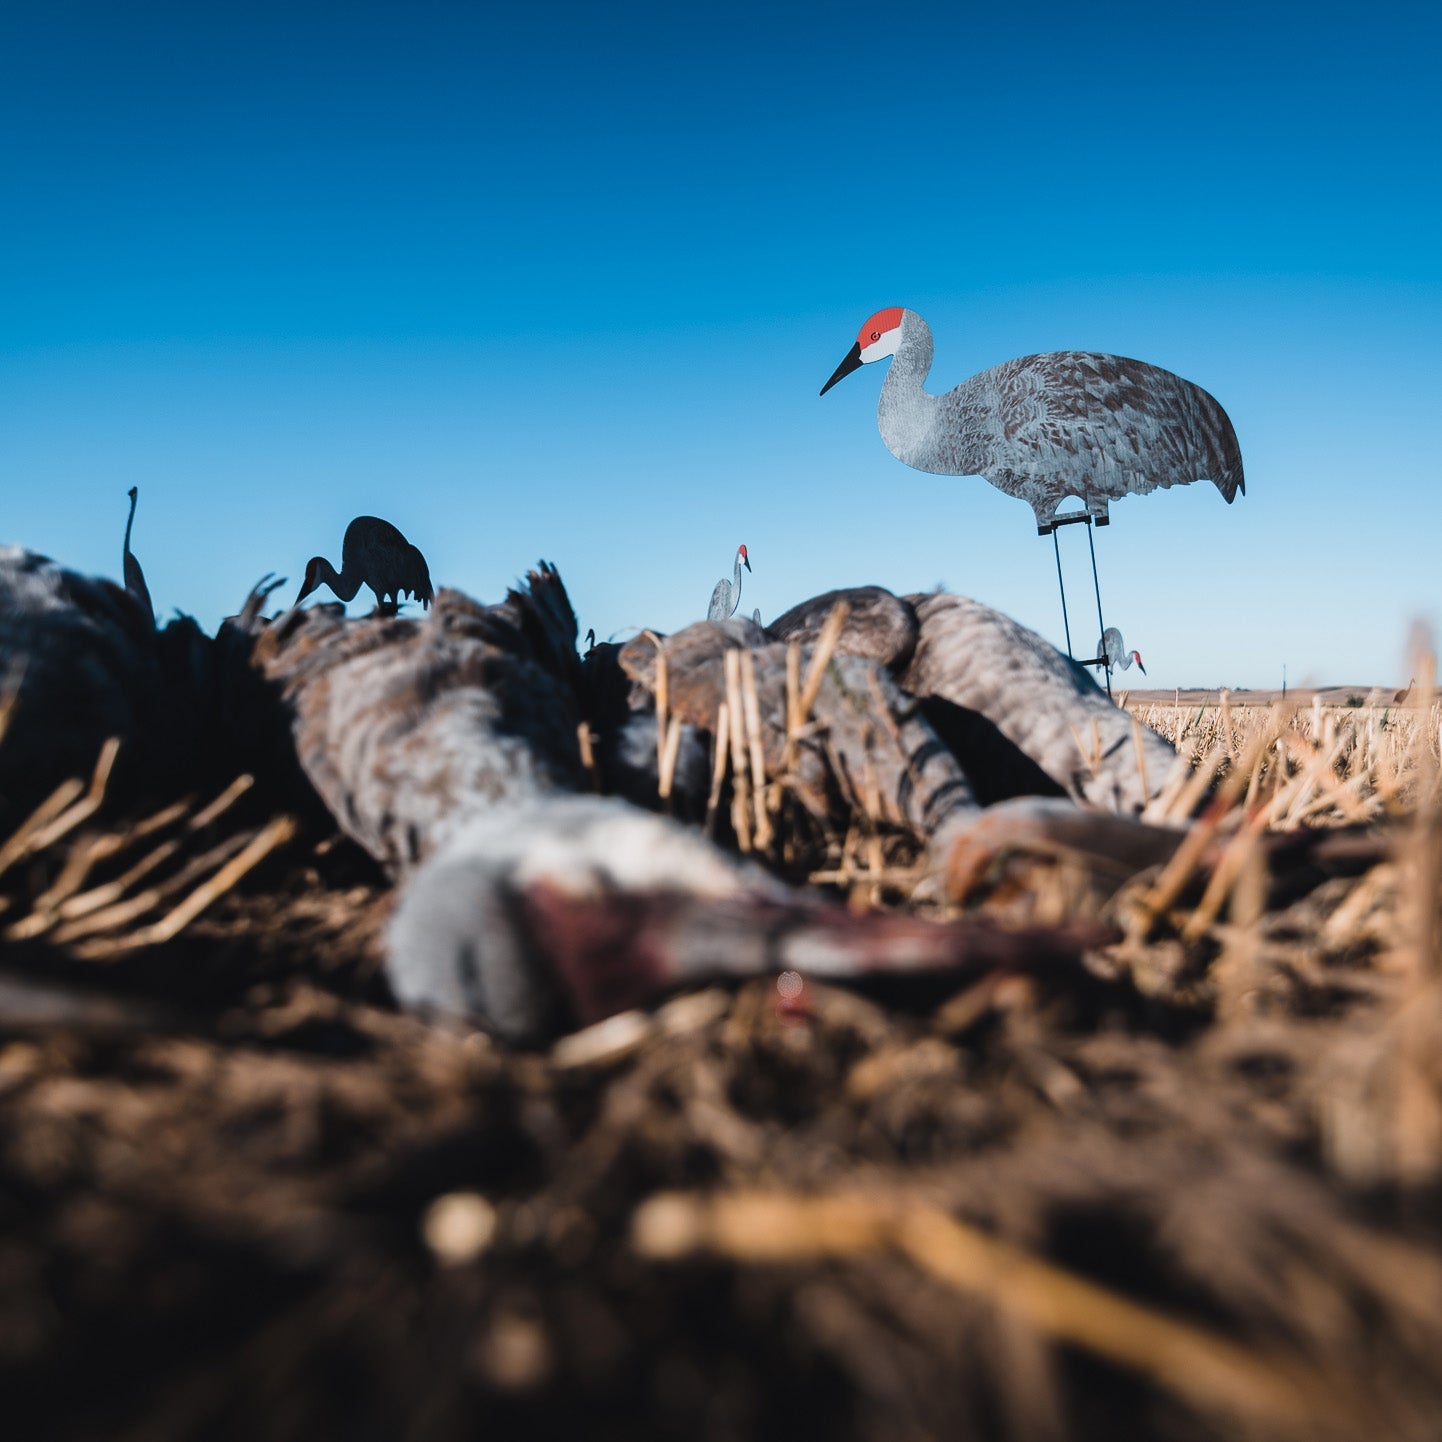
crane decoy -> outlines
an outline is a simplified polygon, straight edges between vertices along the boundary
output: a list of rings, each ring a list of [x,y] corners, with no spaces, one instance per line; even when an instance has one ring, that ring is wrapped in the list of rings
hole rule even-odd
[[[734,576],[731,582],[724,578],[717,582],[708,607],[707,620],[728,619],[738,610],[741,590],[741,571],[743,564],[747,570],[751,569],[746,547],[743,543],[738,549],[734,565]]]
[[[141,565],[131,550],[131,534],[138,498],[138,487],[132,486],[128,493],[130,504],[123,545],[123,574],[127,591],[143,609],[146,616],[153,624],[154,619],[153,605]]]
[[[165,633],[157,633],[151,613],[140,614],[134,594],[109,580],[83,576],[20,546],[0,546],[0,683],[14,695],[0,747],[0,817],[34,804],[68,778],[88,775],[108,738],[121,741],[117,781],[165,779],[181,776],[196,708],[176,696],[184,689],[185,656],[169,657]],[[178,675],[172,688],[167,663],[174,658]]]
[[[753,766],[758,759],[768,783],[785,777],[791,796],[824,827],[829,818],[843,830],[856,817],[888,833],[905,832],[922,845],[937,870],[955,836],[975,822],[980,810],[965,772],[911,697],[903,694],[894,677],[869,657],[838,651],[818,677],[808,712],[808,734],[799,737],[788,723],[788,646],[749,621],[737,616],[723,622],[697,623],[657,643],[650,636],[633,640],[621,649],[616,661],[638,691],[649,701],[658,686],[660,657],[665,659],[669,718],[706,737],[716,728],[720,705],[727,700],[726,661],[729,650],[749,651],[746,665],[755,688],[757,729]],[[810,672],[813,646],[805,642],[798,657],[802,673]],[[655,757],[654,709],[644,717]],[[698,777],[703,808],[707,797],[705,768]]]
[[[345,532],[342,549],[342,568],[339,574],[328,560],[318,555],[307,562],[303,583],[294,605],[298,605],[321,584],[327,584],[342,601],[351,601],[362,584],[368,585],[376,597],[379,612],[394,615],[407,592],[428,609],[435,596],[423,554],[391,523],[369,515],[353,518]]]
[[[1098,644],[1096,659],[1083,664],[1104,666],[1108,670],[1128,670],[1134,663],[1143,674],[1147,674],[1139,651],[1126,649],[1119,627],[1106,627]]]
[[[891,307],[872,314],[820,394],[862,365],[891,357],[892,363],[881,390],[877,424],[891,454],[916,469],[938,474],[982,476],[999,489],[1032,505],[1040,535],[1055,531],[1057,506],[1068,496],[1079,496],[1096,525],[1107,525],[1110,499],[1210,478],[1228,503],[1245,490],[1241,455],[1231,422],[1218,401],[1195,384],[1148,363],[1108,354],[1072,350],[1026,356],[984,370],[942,396],[923,389],[934,358],[932,334],[922,317],[904,307]]]
[[[1093,810],[1135,816],[1160,792],[1176,761],[1176,750],[1148,727],[1134,734],[1131,717],[1110,701],[1085,669],[1034,632],[976,600],[947,593],[897,597],[875,586],[830,592],[803,603],[772,622],[768,634],[779,639],[814,641],[837,600],[846,600],[851,610],[838,642],[838,651],[870,657],[891,669],[903,691],[921,700],[931,725],[960,761],[982,804],[1024,795],[1065,796]]]

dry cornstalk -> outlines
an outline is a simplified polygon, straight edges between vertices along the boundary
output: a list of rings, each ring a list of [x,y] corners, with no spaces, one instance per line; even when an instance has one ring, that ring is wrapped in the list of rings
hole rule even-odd
[[[843,600],[837,602],[828,616],[819,634],[808,665],[797,708],[796,725],[800,727],[805,725],[818,694],[833,652],[850,613],[849,604]]]
[[[242,774],[237,776],[216,799],[192,817],[187,823],[186,829],[193,832],[201,830],[210,825],[233,806],[242,797],[252,789],[255,783],[254,777],[248,774]]]
[[[715,819],[726,772],[730,732],[730,709],[724,700],[718,708],[717,722],[714,731],[714,750],[712,774],[704,824],[704,830],[708,836],[715,836]]]
[[[800,670],[800,648],[798,642],[790,641],[787,646],[786,657],[786,745],[782,771],[788,775],[795,764],[796,749],[799,744],[799,734],[802,725],[799,706],[801,693]]]
[[[656,652],[656,678],[654,691],[656,706],[656,748],[658,771],[662,768],[669,715],[669,681],[668,660],[662,637],[648,629],[641,632],[642,636],[652,642]]]
[[[127,936],[77,949],[80,955],[109,955],[120,949],[128,950],[169,941],[272,852],[290,841],[298,829],[297,821],[288,816],[276,817],[250,839],[244,849],[159,921]]]
[[[740,653],[735,649],[728,649],[724,656],[724,670],[727,705],[731,720],[730,753],[733,790],[732,816],[739,847],[744,854],[751,851],[750,805],[746,760],[745,725],[740,679]]]
[[[754,806],[755,844],[759,850],[768,851],[773,838],[772,824],[766,803],[767,791],[759,700],[755,676],[754,657],[750,651],[737,652],[744,721],[748,745]]]
[[[745,1192],[714,1196],[662,1194],[641,1205],[633,1218],[632,1245],[643,1257],[670,1261],[705,1251],[749,1264],[794,1264],[820,1258],[851,1258],[893,1251],[958,1292],[982,1298],[1054,1341],[1078,1346],[1111,1363],[1131,1369],[1202,1406],[1274,1424],[1325,1432],[1360,1419],[1364,1411],[1343,1378],[1319,1372],[1296,1359],[1266,1355],[1128,1298],[1027,1253],[925,1203],[901,1197],[848,1194],[813,1196]]]
[[[658,794],[669,812],[676,764],[681,736],[681,718],[673,715],[670,720],[664,745],[661,752],[658,776]]]
[[[592,734],[588,723],[582,720],[577,727],[578,748],[582,764],[591,781],[593,791],[598,794],[602,791],[601,781],[595,758]]]

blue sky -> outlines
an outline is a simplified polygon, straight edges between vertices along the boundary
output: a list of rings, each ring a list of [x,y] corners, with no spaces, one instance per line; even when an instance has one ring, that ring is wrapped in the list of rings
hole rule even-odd
[[[128,486],[142,487],[135,543],[160,611],[181,607],[213,626],[266,570],[299,580],[309,554],[332,556],[353,514],[383,514],[424,549],[435,579],[489,599],[543,555],[561,567],[582,622],[602,634],[695,620],[742,540],[754,561],[742,602],[769,617],[820,589],[873,581],[908,591],[945,582],[1062,639],[1052,546],[1036,537],[1029,509],[979,480],[922,475],[890,457],[876,431],[877,365],[816,396],[871,310],[908,304],[932,325],[938,392],[1009,356],[1073,346],[1139,356],[1206,386],[1231,413],[1243,449],[1249,493],[1229,508],[1206,483],[1121,501],[1096,537],[1105,608],[1162,686],[1321,681],[1403,683],[1408,621],[1442,618],[1442,470],[1436,437],[1442,376],[1442,128],[1435,99],[1440,23],[1426,5],[1227,5],[778,5],[100,4],[6,0],[0,32],[0,537],[116,577]],[[1061,533],[1078,648],[1096,639],[1084,533]]]

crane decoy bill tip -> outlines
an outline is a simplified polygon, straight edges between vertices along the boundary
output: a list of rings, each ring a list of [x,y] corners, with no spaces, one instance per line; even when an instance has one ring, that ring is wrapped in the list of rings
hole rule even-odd
[[[839,381],[862,365],[860,341],[854,343],[843,360],[820,390],[819,395],[823,395]]]

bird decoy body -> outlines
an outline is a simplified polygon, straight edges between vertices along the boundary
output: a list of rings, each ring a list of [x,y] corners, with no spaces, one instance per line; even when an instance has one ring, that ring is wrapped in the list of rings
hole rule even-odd
[[[1098,811],[1135,815],[1160,793],[1178,758],[1170,744],[1144,725],[1134,729],[1131,716],[1113,704],[1083,667],[1012,618],[969,598],[943,593],[905,597],[916,613],[919,631],[914,657],[899,678],[903,689],[917,696],[936,698],[978,714],[1077,803]]]
[[[724,578],[717,582],[712,594],[707,613],[707,620],[726,619],[734,615],[739,605],[741,590],[741,573],[743,564],[747,570],[751,570],[747,549],[744,544],[739,547],[735,558],[733,579],[729,581]]]
[[[138,487],[132,486],[128,493],[130,504],[123,544],[123,573],[126,590],[143,610],[146,617],[154,624],[154,608],[142,568],[131,548],[131,534],[138,498]]]
[[[969,598],[943,593],[897,597],[877,586],[831,592],[792,609],[770,625],[770,635],[813,642],[835,602],[845,600],[850,610],[837,649],[872,658],[890,669],[904,692],[923,700],[929,721],[960,760],[980,801],[987,804],[1018,795],[1065,795],[1093,809],[1134,815],[1159,793],[1177,758],[1169,744],[1146,727],[1135,741],[1130,718],[1110,701],[1086,671],[1039,635],[997,611]]]
[[[1107,525],[1109,500],[1204,479],[1212,479],[1228,503],[1245,490],[1241,455],[1230,419],[1212,395],[1169,371],[1126,357],[1083,351],[1052,352],[1021,357],[984,370],[942,396],[923,388],[933,360],[933,337],[923,318],[906,308],[892,307],[873,314],[821,393],[861,365],[891,358],[878,405],[878,423],[885,445],[899,459],[917,469],[938,474],[981,475],[999,489],[1032,505],[1040,534],[1054,530],[1056,509],[1066,497],[1079,497],[1096,524]]]
[[[509,1041],[535,1043],[568,1024],[593,1022],[626,1008],[652,1003],[669,989],[720,977],[748,977],[796,970],[828,979],[854,980],[869,974],[933,972],[977,975],[997,968],[1074,961],[1086,947],[1107,939],[1105,929],[1085,922],[1013,930],[970,916],[946,923],[883,911],[861,915],[817,895],[800,892],[718,849],[695,830],[608,796],[554,795],[509,803],[473,819],[417,874],[397,906],[388,934],[388,976],[399,1001],[411,1007],[480,1019]]]
[[[444,588],[429,618],[394,619],[380,625],[338,615],[333,607],[291,612],[257,634],[253,663],[282,694],[301,767],[342,828],[394,874],[403,875],[441,846],[450,832],[477,810],[536,792],[581,789],[584,782],[578,748],[576,627],[564,590],[554,572],[545,567],[531,575],[529,588],[489,607]]]
[[[1127,649],[1119,628],[1109,627],[1104,630],[1097,649],[1097,660],[1109,670],[1128,670],[1134,663],[1144,676],[1146,672],[1139,651]]]
[[[296,606],[322,584],[328,585],[342,601],[350,601],[363,583],[371,588],[382,611],[393,615],[407,593],[428,609],[434,597],[428,568],[421,552],[392,524],[376,517],[361,516],[350,521],[343,538],[341,570],[338,574],[327,559],[317,555],[307,562],[303,584],[295,602]]]
[[[915,647],[918,631],[914,609],[890,591],[878,586],[861,586],[828,592],[795,605],[773,621],[769,630],[774,637],[814,644],[838,601],[844,600],[848,608],[837,647],[844,653],[869,657],[895,673],[905,668]]]
[[[403,890],[388,937],[387,969],[395,994],[407,1006],[470,1015],[512,1040],[536,1040],[569,1021],[595,1019],[692,978],[802,965],[819,974],[991,964],[1003,956],[1073,955],[1092,938],[1051,929],[1020,938],[971,921],[936,924],[901,916],[852,919],[843,907],[792,890],[674,820],[648,813],[615,796],[589,796],[578,745],[580,679],[574,617],[556,573],[544,567],[501,605],[485,607],[443,590],[429,618],[366,624],[327,611],[291,612],[258,634],[254,662],[283,695],[301,764],[340,826],[400,878]],[[748,621],[691,627],[718,670],[730,629],[749,642],[765,639]],[[781,690],[762,685],[766,712],[784,708],[784,646],[780,652]],[[850,677],[855,694],[866,694],[862,679]]]
[[[0,546],[0,687],[14,691],[0,750],[0,810],[34,804],[65,780],[90,774],[104,743],[113,737],[121,743],[112,789],[185,784],[204,722],[193,700],[208,644],[192,620],[183,617],[160,631],[134,593],[108,580],[83,576],[20,546]]]
[[[943,854],[954,834],[974,820],[979,808],[964,770],[938,738],[913,697],[904,694],[888,671],[863,655],[836,653],[822,674],[809,713],[809,733],[799,739],[791,736],[787,722],[787,643],[775,641],[749,621],[736,618],[720,623],[698,623],[656,644],[646,637],[631,641],[620,653],[620,667],[648,693],[656,688],[659,656],[665,655],[669,713],[702,733],[713,731],[727,693],[725,658],[728,650],[747,650],[757,698],[760,756],[767,782],[781,779],[819,823],[859,815],[881,830],[907,833],[924,849]],[[799,660],[802,675],[811,664],[812,646],[802,645]]]

